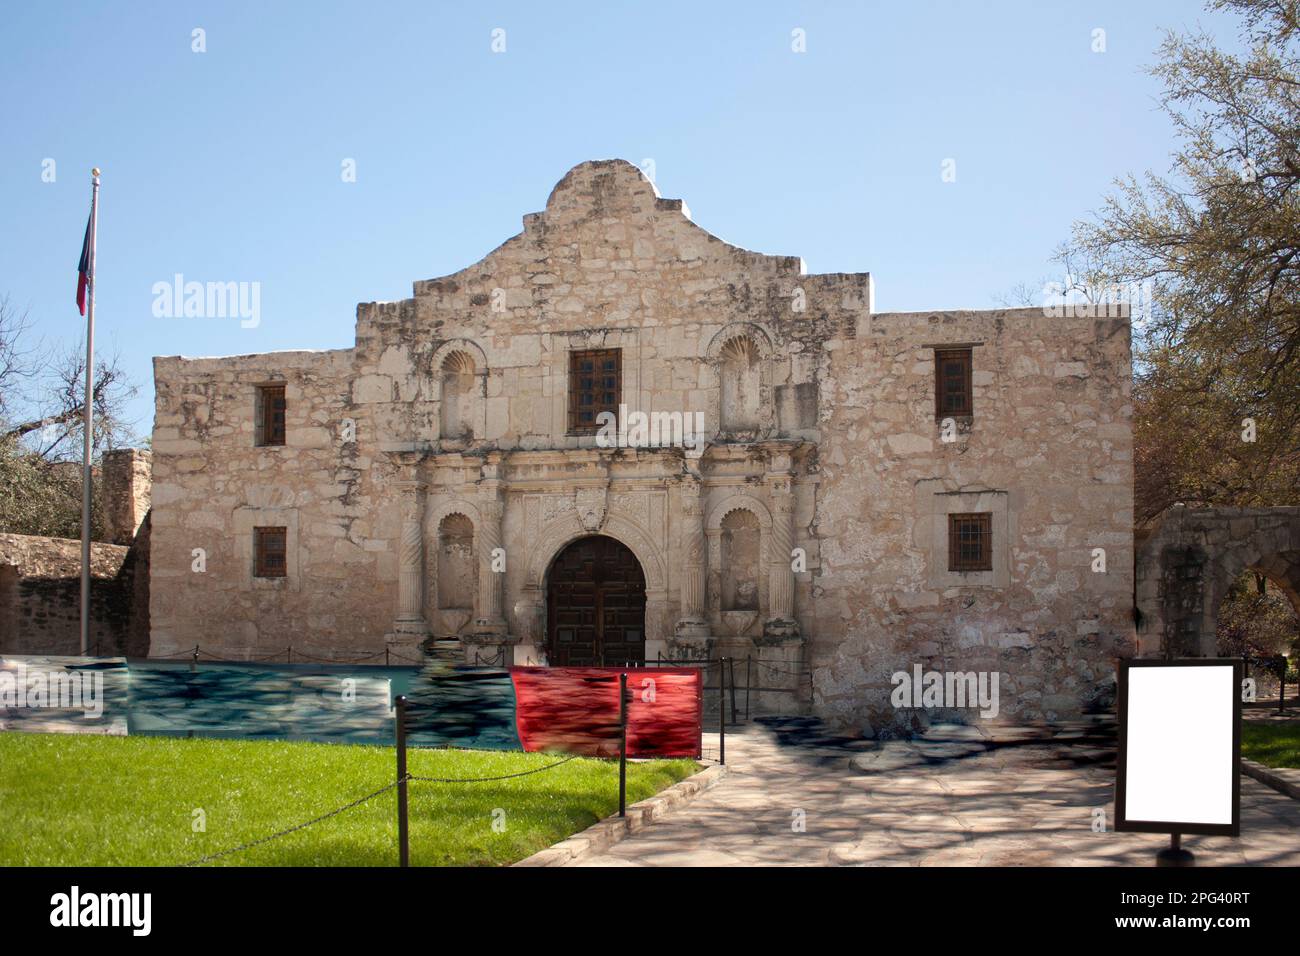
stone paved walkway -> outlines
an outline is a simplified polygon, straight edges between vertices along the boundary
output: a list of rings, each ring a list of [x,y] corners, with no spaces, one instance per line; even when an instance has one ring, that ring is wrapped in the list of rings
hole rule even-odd
[[[1104,724],[1080,723],[1049,731],[1008,727],[991,734],[973,727],[937,726],[923,740],[882,742],[840,740],[826,735],[815,721],[794,717],[755,725],[726,739],[729,774],[714,788],[600,854],[578,861],[576,865],[618,866],[753,865],[1152,865],[1155,851],[1168,844],[1168,836],[1092,831],[1094,808],[1105,808],[1108,832],[1113,820],[1114,742]],[[1198,865],[1300,865],[1300,803],[1242,776],[1242,837],[1184,837],[1184,845],[1196,854]],[[706,735],[705,756],[717,753],[717,737]],[[806,829],[795,832],[800,812]]]

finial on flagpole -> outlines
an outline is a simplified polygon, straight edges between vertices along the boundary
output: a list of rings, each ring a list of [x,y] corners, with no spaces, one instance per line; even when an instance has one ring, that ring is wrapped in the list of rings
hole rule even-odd
[[[101,175],[100,168],[96,167],[92,169],[92,176],[97,178]]]

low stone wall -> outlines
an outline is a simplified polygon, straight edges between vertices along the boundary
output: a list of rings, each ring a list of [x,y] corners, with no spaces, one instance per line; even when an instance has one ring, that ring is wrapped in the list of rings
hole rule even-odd
[[[77,540],[0,533],[0,654],[75,654],[79,651],[81,542]],[[148,655],[148,571],[147,534],[132,547],[92,542],[90,653],[97,654]]]

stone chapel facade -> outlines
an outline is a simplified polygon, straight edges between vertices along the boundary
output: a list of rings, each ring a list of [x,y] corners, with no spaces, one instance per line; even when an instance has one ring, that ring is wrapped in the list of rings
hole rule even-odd
[[[811,684],[803,706],[837,723],[872,730],[915,720],[890,705],[893,672],[924,669],[1000,672],[1003,716],[1022,720],[1067,717],[1107,703],[1114,659],[1133,648],[1132,450],[1130,329],[1127,317],[1051,317],[1039,309],[875,314],[869,274],[805,275],[801,260],[732,247],[694,224],[682,201],[664,199],[631,163],[599,160],[572,169],[518,234],[461,273],[415,283],[411,299],[358,306],[354,348],[196,359],[157,357],[150,616],[153,655],[175,655],[194,647],[231,660],[264,657],[291,645],[304,656],[358,658],[392,649],[413,657],[429,638],[456,639],[468,663],[609,663],[752,656],[766,685]],[[616,438],[594,426],[618,415]]]

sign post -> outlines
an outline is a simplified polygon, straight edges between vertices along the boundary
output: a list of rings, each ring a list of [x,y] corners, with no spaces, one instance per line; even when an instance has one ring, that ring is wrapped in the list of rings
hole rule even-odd
[[[1121,660],[1118,684],[1119,743],[1116,784],[1116,832],[1170,833],[1170,846],[1157,854],[1156,866],[1194,866],[1194,855],[1180,845],[1182,834],[1239,836],[1240,823],[1240,724],[1243,665],[1240,659],[1200,658],[1176,660],[1150,659]]]

